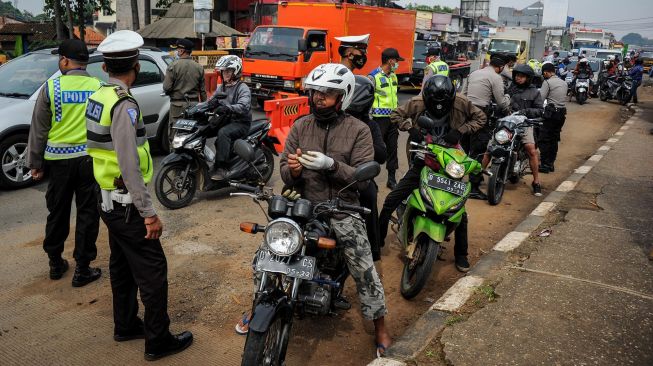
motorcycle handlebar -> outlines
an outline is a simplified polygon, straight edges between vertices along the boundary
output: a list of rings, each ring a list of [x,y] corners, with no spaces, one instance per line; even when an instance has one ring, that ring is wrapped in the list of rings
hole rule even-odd
[[[258,189],[257,187],[250,186],[245,184],[235,183],[230,183],[231,186],[236,188],[236,189],[252,193],[257,193]]]
[[[344,203],[339,203],[338,206],[339,209],[356,212],[365,215],[369,215],[371,212],[371,210],[367,208],[355,205],[351,205]]]

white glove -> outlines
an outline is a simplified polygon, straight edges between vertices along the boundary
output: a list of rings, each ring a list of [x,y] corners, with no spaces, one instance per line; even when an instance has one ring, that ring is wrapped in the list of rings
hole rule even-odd
[[[320,152],[314,151],[307,151],[298,157],[299,162],[306,168],[312,170],[326,170],[331,168],[334,164],[334,160],[331,158]]]

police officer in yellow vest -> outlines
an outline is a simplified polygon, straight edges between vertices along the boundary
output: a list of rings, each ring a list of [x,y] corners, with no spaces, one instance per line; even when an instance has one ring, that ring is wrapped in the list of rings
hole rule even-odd
[[[114,340],[119,342],[145,337],[145,360],[153,360],[182,351],[192,343],[193,337],[189,331],[173,336],[169,330],[170,321],[167,310],[168,293],[167,262],[159,239],[163,226],[154,209],[146,185],[152,179],[153,165],[141,112],[129,89],[136,79],[140,69],[138,59],[139,49],[143,44],[142,36],[132,31],[124,30],[110,34],[98,47],[104,58],[103,68],[109,75],[108,82],[88,99],[86,113],[88,145],[88,152],[92,156],[94,175],[100,187],[98,198],[101,217],[108,229],[111,253],[109,266],[113,296]],[[138,291],[144,306],[144,323],[138,316]]]
[[[375,98],[372,108],[372,117],[378,124],[383,135],[387,150],[386,168],[388,172],[387,188],[393,189],[396,185],[396,171],[398,168],[397,147],[398,139],[398,127],[390,122],[390,115],[398,106],[398,79],[395,73],[399,65],[399,62],[404,60],[395,48],[387,48],[382,53],[382,65],[371,72],[368,77],[375,83]]]
[[[426,58],[427,66],[424,71],[424,76],[423,80],[422,85],[433,75],[440,75],[449,76],[449,68],[448,64],[444,61],[440,59],[441,51],[439,47],[430,47],[424,55],[428,58]]]
[[[91,268],[89,263],[97,257],[96,243],[99,227],[99,217],[96,206],[95,197],[96,182],[93,178],[92,159],[88,156],[86,148],[86,132],[84,115],[86,99],[100,87],[100,80],[89,76],[86,71],[89,55],[86,45],[80,40],[64,40],[57,51],[61,76],[49,80],[42,88],[36,102],[29,135],[28,162],[33,178],[38,181],[43,178],[45,169],[49,171],[50,178],[46,195],[46,202],[49,213],[47,218],[46,231],[43,247],[49,257],[50,279],[59,280],[68,268],[68,263],[62,256],[65,241],[69,233],[71,206],[74,194],[77,209],[74,257],[76,261],[76,267],[72,282],[74,287],[81,287],[100,278],[101,272],[99,268]]]

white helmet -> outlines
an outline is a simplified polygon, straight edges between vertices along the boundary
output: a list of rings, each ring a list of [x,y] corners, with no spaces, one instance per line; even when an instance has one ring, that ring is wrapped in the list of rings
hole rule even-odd
[[[238,56],[232,55],[227,55],[221,57],[216,63],[215,68],[220,71],[224,71],[227,69],[234,69],[234,76],[239,77],[241,73],[242,69],[242,60]]]
[[[315,90],[326,93],[330,91],[335,91],[342,95],[341,106],[341,110],[347,109],[350,104],[353,97],[353,93],[355,88],[355,79],[354,75],[348,68],[341,64],[330,63],[320,65],[310,72],[304,81],[304,90]]]
[[[579,62],[580,63],[587,63],[590,61],[586,58],[581,58]]]
[[[615,59],[615,55],[608,55],[607,59],[610,61],[614,61]]]

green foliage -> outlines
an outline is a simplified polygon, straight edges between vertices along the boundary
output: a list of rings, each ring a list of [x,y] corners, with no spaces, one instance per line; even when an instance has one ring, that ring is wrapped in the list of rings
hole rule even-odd
[[[649,39],[641,36],[641,34],[637,33],[629,33],[622,37],[621,41],[626,44],[633,45],[640,45],[640,46],[653,44],[653,39]]]
[[[487,300],[491,302],[495,300],[498,296],[495,292],[494,287],[493,287],[489,285],[482,285],[484,286],[479,286],[477,289],[477,293],[479,293],[483,295],[483,296],[487,298]]]
[[[33,16],[28,12],[23,13],[18,9],[14,7],[10,1],[5,2],[0,0],[0,16],[8,16],[20,21],[28,21],[32,20]]]
[[[452,315],[445,320],[445,324],[448,326],[461,322],[464,320],[464,317],[459,315]]]
[[[411,10],[427,11],[431,12],[446,13],[452,13],[453,9],[449,7],[445,6],[436,5],[432,6],[414,3],[409,3],[406,7],[406,9]]]

